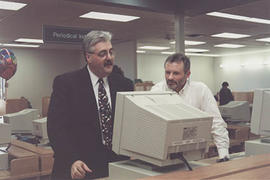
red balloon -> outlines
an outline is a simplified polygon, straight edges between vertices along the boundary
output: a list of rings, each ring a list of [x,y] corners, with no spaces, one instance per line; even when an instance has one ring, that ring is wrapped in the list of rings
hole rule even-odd
[[[0,50],[0,76],[5,79],[8,80],[16,73],[17,67],[17,62],[16,58],[14,54],[11,50],[3,48],[3,49]]]

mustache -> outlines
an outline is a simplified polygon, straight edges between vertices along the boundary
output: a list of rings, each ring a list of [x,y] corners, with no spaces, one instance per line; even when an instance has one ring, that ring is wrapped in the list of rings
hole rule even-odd
[[[172,80],[167,80],[167,83],[175,83],[176,85],[176,81]]]
[[[104,62],[104,66],[114,65],[113,64],[111,60],[107,60]]]

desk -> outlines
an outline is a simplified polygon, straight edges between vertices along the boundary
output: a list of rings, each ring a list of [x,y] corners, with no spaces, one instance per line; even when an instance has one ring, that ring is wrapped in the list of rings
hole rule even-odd
[[[231,175],[227,175],[223,177],[217,178],[220,180],[238,180],[255,179],[259,180],[270,179],[270,173],[269,175],[270,170],[270,166],[265,166],[267,167],[262,167],[241,172],[232,174]]]
[[[168,179],[172,180],[187,179],[250,179],[251,177],[254,179],[270,179],[269,171],[270,169],[270,154],[266,154],[264,155],[257,155],[231,161],[221,163],[217,163],[210,166],[200,167],[191,171],[178,171],[171,173],[166,174],[152,177],[147,177],[139,180],[163,180]],[[259,173],[264,173],[262,174]]]
[[[261,139],[257,139],[253,140],[245,141],[245,150],[247,155],[253,155],[262,154],[266,154],[270,153],[270,143],[267,143],[261,142]]]
[[[133,160],[125,160],[127,161],[122,161],[110,163],[109,166],[109,175],[108,180],[134,180],[150,176],[155,176],[167,173],[179,171],[187,171],[187,169],[184,164],[180,164],[173,166],[169,168],[155,169],[151,169],[152,166],[148,164],[148,165],[141,161]],[[190,161],[189,163],[192,168],[196,168],[209,165],[210,164],[194,161]]]
[[[20,175],[11,175],[9,171],[0,171],[0,180],[13,180],[28,179],[28,180],[31,179],[39,179],[40,175],[40,173],[38,172],[29,173],[25,173]]]

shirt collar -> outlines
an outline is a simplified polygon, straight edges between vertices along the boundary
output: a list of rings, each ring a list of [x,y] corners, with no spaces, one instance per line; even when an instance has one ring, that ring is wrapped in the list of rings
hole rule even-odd
[[[182,94],[186,91],[190,84],[190,80],[189,77],[186,81],[185,85],[184,86],[179,92],[179,94]]]
[[[184,86],[179,92],[178,94],[183,94],[189,86],[190,84],[190,79],[188,78]],[[175,91],[169,88],[165,79],[166,87],[168,88],[165,88],[169,91],[175,92]]]
[[[90,77],[93,87],[94,86],[98,84],[98,80],[101,79],[93,73],[90,69],[88,65],[87,66],[87,67]],[[107,79],[109,78],[105,77],[103,78],[102,78],[104,82],[104,85],[108,84],[108,80]]]

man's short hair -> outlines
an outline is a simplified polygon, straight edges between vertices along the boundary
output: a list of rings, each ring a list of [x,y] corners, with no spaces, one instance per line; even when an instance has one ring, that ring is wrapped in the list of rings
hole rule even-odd
[[[165,67],[167,63],[174,63],[174,62],[178,63],[183,62],[184,66],[184,72],[187,73],[190,71],[190,59],[186,56],[180,53],[177,53],[170,55],[166,60],[164,64],[164,68]]]
[[[229,86],[229,83],[225,81],[225,82],[222,83],[222,87],[226,87]]]
[[[112,34],[110,32],[104,31],[91,31],[84,37],[83,44],[83,51],[85,56],[87,52],[94,52],[94,47],[97,43],[102,42],[106,42],[111,41],[112,38]]]

